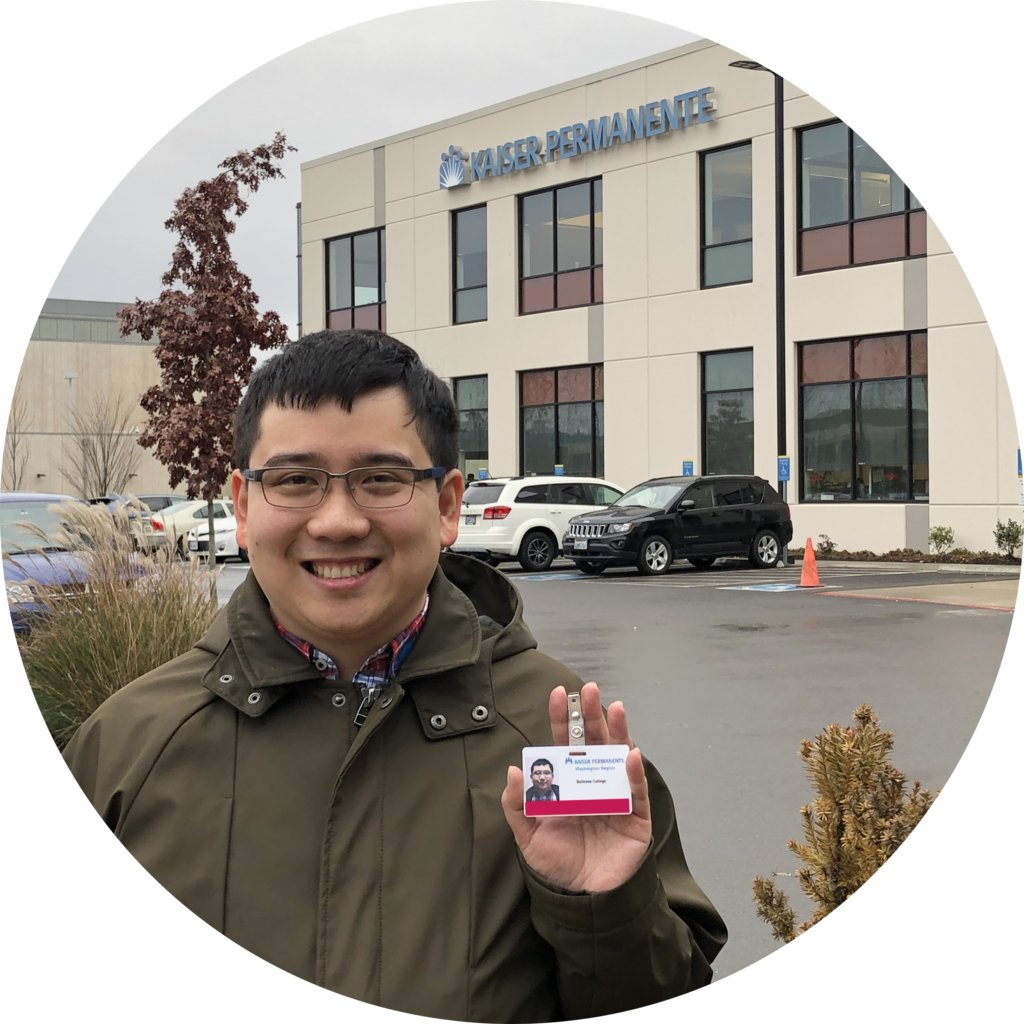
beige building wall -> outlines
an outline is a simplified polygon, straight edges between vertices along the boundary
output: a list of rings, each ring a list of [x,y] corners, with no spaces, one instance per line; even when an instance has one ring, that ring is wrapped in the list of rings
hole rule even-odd
[[[140,341],[51,340],[49,334],[79,335],[92,333],[111,336],[111,332],[101,330],[119,304],[111,303],[67,303],[62,300],[49,300],[34,334],[43,336],[31,340],[19,373],[18,393],[25,398],[26,414],[22,427],[28,458],[22,481],[22,490],[77,495],[81,491],[68,455],[74,446],[69,431],[69,406],[84,411],[95,398],[120,396],[131,408],[129,431],[135,435],[144,426],[146,415],[137,402],[145,390],[159,381],[159,368],[153,356],[153,344]],[[129,489],[137,493],[170,493],[166,469],[147,450],[139,447],[140,458]],[[107,316],[53,315],[52,308],[69,306],[75,309],[107,309]],[[52,321],[60,321],[60,331],[53,330]],[[78,375],[67,380],[65,373]]]
[[[703,40],[655,57],[303,165],[304,329],[324,327],[325,238],[387,225],[388,330],[419,350],[429,365],[445,378],[489,375],[490,473],[503,476],[519,469],[518,373],[535,368],[602,362],[605,370],[605,477],[626,487],[653,475],[679,474],[685,459],[701,465],[701,353],[733,348],[754,349],[754,471],[773,482],[776,475],[774,126],[772,76],[728,67],[740,54]],[[1021,516],[1016,497],[1017,429],[993,339],[956,259],[930,220],[927,258],[797,275],[797,130],[835,116],[813,99],[786,82],[784,110],[787,437],[793,482],[789,491],[798,544],[824,533],[846,549],[926,548],[929,525],[953,526],[958,545],[991,550],[996,517]],[[929,331],[930,503],[799,503],[798,345],[805,341],[924,329]],[[604,304],[518,316],[517,195],[595,176],[602,177],[604,201]],[[715,87],[713,121],[445,191],[438,188],[439,157],[452,144],[470,152],[607,114],[707,85]],[[749,139],[753,146],[753,282],[703,291],[700,287],[700,152]],[[455,326],[452,321],[451,212],[477,203],[488,206],[488,321]]]

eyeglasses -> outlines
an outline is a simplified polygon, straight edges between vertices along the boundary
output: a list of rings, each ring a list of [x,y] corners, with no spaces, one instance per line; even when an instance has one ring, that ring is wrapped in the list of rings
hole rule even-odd
[[[415,469],[403,467],[380,467],[356,468],[344,473],[331,473],[325,470],[305,467],[279,467],[244,470],[242,476],[248,481],[259,481],[267,504],[284,508],[310,508],[320,504],[332,479],[343,480],[356,504],[360,507],[378,509],[402,507],[412,500],[416,482],[427,479],[439,479],[447,473],[446,468],[434,466],[428,469]]]

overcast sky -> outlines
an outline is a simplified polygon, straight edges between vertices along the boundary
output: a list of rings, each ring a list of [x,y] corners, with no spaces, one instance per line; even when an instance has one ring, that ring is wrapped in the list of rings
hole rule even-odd
[[[488,4],[463,4],[396,15],[327,35],[261,66],[209,100],[165,136],[130,172],[102,206],[70,254],[50,292],[51,297],[125,302],[158,296],[161,275],[169,263],[174,237],[162,227],[182,189],[217,174],[217,164],[229,154],[269,141],[278,129],[299,149],[284,161],[285,179],[265,183],[240,221],[231,246],[241,269],[251,277],[263,309],[277,309],[294,336],[297,313],[295,204],[300,200],[300,163],[688,43],[699,37],[648,19],[596,8],[557,3],[501,0]]]

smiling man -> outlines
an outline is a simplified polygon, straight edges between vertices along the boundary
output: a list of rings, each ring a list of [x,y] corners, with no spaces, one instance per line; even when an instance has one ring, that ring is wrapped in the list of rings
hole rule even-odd
[[[540,653],[523,619],[521,597],[505,576],[479,562],[442,552],[456,539],[463,482],[457,467],[458,417],[448,390],[408,346],[375,331],[325,331],[294,343],[255,372],[236,418],[233,488],[240,546],[248,550],[252,569],[197,648],[118,691],[80,730],[64,753],[79,783],[119,839],[165,887],[211,926],[271,963],[336,992],[397,1010],[458,1020],[548,1021],[606,1014],[666,999],[711,981],[710,962],[726,939],[723,922],[686,869],[669,791],[631,742],[621,702],[602,712],[596,684],[581,687],[588,744],[627,743],[633,814],[601,818],[525,818],[521,748],[568,741],[565,692],[582,686],[575,674]]]

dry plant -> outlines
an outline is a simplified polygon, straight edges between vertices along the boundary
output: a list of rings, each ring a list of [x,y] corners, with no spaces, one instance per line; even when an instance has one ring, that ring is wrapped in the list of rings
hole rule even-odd
[[[72,411],[67,456],[70,467],[69,475],[82,497],[89,498],[125,492],[141,458],[141,451],[138,443],[139,433],[132,425],[135,409],[122,395],[94,395],[83,407]]]
[[[25,474],[29,457],[28,433],[31,423],[27,400],[22,390],[20,379],[14,393],[5,439],[2,468],[2,489],[8,491],[19,491],[23,488]]]
[[[54,740],[61,747],[102,702],[127,683],[190,650],[210,626],[217,612],[213,573],[195,559],[185,562],[176,561],[169,546],[150,556],[135,551],[129,512],[140,513],[140,503],[133,501],[111,513],[104,507],[68,502],[56,507],[64,524],[53,533],[26,524],[24,550],[35,550],[57,569],[56,559],[42,548],[57,545],[74,555],[73,583],[31,585],[48,610],[34,618],[29,634],[18,638],[25,669]]]
[[[880,730],[878,720],[869,705],[863,704],[854,712],[854,728],[832,724],[812,741],[803,740],[799,752],[818,797],[802,808],[804,844],[792,839],[788,846],[805,865],[795,872],[804,893],[818,906],[810,919],[798,926],[787,896],[771,879],[757,877],[753,887],[757,915],[771,926],[776,939],[787,943],[818,922],[852,895],[893,854],[931,806],[935,797],[915,782],[910,792],[906,793],[906,776],[888,763],[894,734]]]

